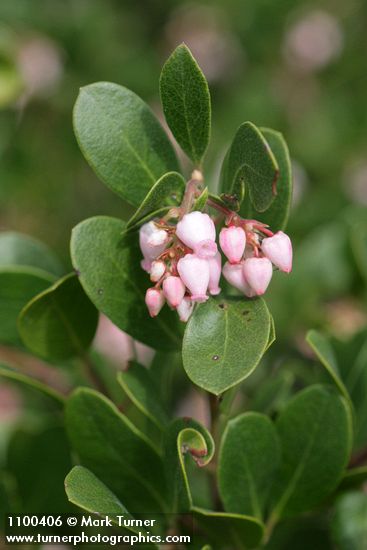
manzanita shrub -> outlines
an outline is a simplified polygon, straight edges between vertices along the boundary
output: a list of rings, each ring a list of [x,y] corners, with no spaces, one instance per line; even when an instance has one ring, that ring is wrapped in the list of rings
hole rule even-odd
[[[363,372],[364,340],[335,344],[314,330],[306,338],[324,367],[326,376],[313,385],[305,374],[301,385],[278,370],[270,380],[264,371],[269,347],[275,342],[276,324],[263,296],[273,277],[292,277],[292,242],[285,232],[292,192],[290,159],[286,143],[279,132],[245,121],[239,126],[225,156],[218,183],[207,177],[203,162],[210,140],[211,106],[208,83],[188,48],[181,44],[164,65],[160,79],[160,93],[165,119],[176,141],[191,162],[186,176],[181,173],[174,146],[148,106],[133,91],[105,81],[81,88],[74,110],[74,130],[83,155],[104,184],[137,210],[128,221],[101,215],[81,222],[73,229],[70,248],[74,273],[65,274],[59,260],[42,244],[12,232],[0,236],[1,342],[28,350],[54,366],[74,368],[77,360],[85,366],[89,376],[72,376],[75,388],[66,396],[9,365],[1,365],[0,375],[31,385],[48,396],[62,411],[69,443],[78,461],[64,480],[68,500],[84,510],[97,514],[164,514],[163,530],[185,534],[189,528],[181,514],[192,514],[195,524],[194,548],[236,549],[247,548],[315,548],[314,540],[327,549],[327,526],[339,542],[347,532],[344,510],[349,503],[340,499],[343,490],[362,483],[367,477],[367,469],[356,459],[350,464],[352,450],[362,450],[367,434],[359,412],[366,405],[355,381]],[[134,361],[117,374],[105,359],[90,349],[96,330],[99,312],[132,338],[157,350],[149,369]],[[207,397],[211,418],[210,430],[191,417],[176,417],[178,399],[190,385]],[[359,352],[352,379],[343,359],[349,346]],[[349,504],[357,510],[367,504],[361,492]]]

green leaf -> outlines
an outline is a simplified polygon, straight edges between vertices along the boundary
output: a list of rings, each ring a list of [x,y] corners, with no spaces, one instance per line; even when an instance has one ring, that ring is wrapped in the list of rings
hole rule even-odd
[[[207,201],[209,197],[209,192],[207,187],[206,186],[200,195],[199,195],[195,201],[193,208],[194,211],[203,211],[206,205]]]
[[[210,137],[211,115],[210,94],[206,79],[190,51],[184,43],[176,48],[163,67],[160,79],[160,91],[163,110],[169,127],[180,146],[195,164],[200,165],[203,157],[207,149]]]
[[[290,400],[275,422],[281,442],[283,455],[283,462],[280,473],[277,477],[271,523],[276,521],[280,517],[291,516],[309,510],[325,498],[334,490],[341,478],[348,462],[351,448],[352,436],[351,413],[346,400],[331,387],[316,385],[303,390]]]
[[[332,347],[329,341],[319,332],[311,329],[306,336],[306,341],[311,347],[322,364],[325,368],[342,395],[343,395],[348,402],[353,411],[353,405],[348,391],[344,383],[341,378],[336,358]]]
[[[276,332],[274,319],[272,315],[270,315],[270,328],[269,337],[266,350],[267,349],[269,349],[276,339]]]
[[[109,516],[113,521],[113,516],[122,515],[131,517],[127,510],[105,484],[100,481],[93,473],[83,466],[74,466],[65,479],[65,490],[70,502],[90,513],[102,516]]]
[[[183,361],[184,367],[189,377],[195,384],[212,393],[218,395],[235,385],[251,374],[258,364],[266,349],[269,340],[270,326],[270,315],[265,303],[262,299],[226,298],[221,297],[212,299],[196,308],[186,327],[183,344]]]
[[[164,474],[163,465],[160,457],[148,439],[104,396],[93,390],[85,388],[78,388],[67,401],[65,411],[65,418],[67,430],[72,446],[77,453],[82,464],[89,469],[109,487],[112,487],[118,498],[126,504],[127,509],[136,512],[157,512],[166,510]]]
[[[41,270],[32,267],[15,266],[11,267],[4,267],[0,269],[0,340],[2,343],[19,345],[21,341],[19,337],[17,325],[17,319],[20,312],[26,303],[36,295],[50,286],[55,280],[54,276]]]
[[[18,325],[20,335],[25,345],[35,354],[45,358],[54,360],[65,359],[77,355],[82,355],[92,342],[98,324],[98,313],[84,292],[75,274],[70,274],[56,282],[53,286],[36,296],[24,307],[19,316]]]
[[[367,495],[361,492],[351,492],[339,498],[336,504],[333,519],[332,517],[331,529],[334,541],[337,546],[338,550],[364,550],[367,546]]]
[[[19,382],[23,384],[36,390],[41,392],[47,396],[50,397],[58,403],[63,405],[65,401],[65,398],[62,394],[38,380],[26,375],[18,370],[4,364],[0,364],[0,377],[2,377]]]
[[[205,530],[209,539],[213,541],[213,544],[224,546],[226,548],[236,548],[236,550],[245,550],[249,548],[255,548],[259,545],[264,533],[264,525],[256,518],[249,516],[238,514],[231,514],[223,512],[216,512],[193,506],[192,511],[201,528]]]
[[[336,550],[334,546],[331,542],[328,530],[328,518],[320,514],[318,515],[302,516],[295,518],[290,518],[280,523],[272,533],[271,537],[264,547],[265,550]]]
[[[295,378],[294,372],[289,370],[284,370],[283,364],[278,371],[273,373],[264,380],[262,381],[261,385],[257,386],[256,390],[250,403],[251,410],[266,413],[264,414],[272,415],[283,407],[288,400],[292,392],[292,388]]]
[[[189,456],[201,467],[207,465],[211,460],[214,454],[214,442],[211,435],[201,424],[190,418],[180,418],[173,421],[167,430],[165,436],[165,468],[169,501],[172,509],[176,512],[188,512],[192,506],[192,498],[185,463],[185,457]]]
[[[4,232],[0,234],[0,267],[8,266],[7,267],[15,265],[35,267],[49,273],[59,276],[63,274],[64,270],[58,259],[50,249],[43,243],[26,235],[15,232]]]
[[[275,198],[273,191],[273,187],[277,182],[279,171],[277,162],[267,142],[257,127],[250,122],[245,122],[239,128],[228,151],[223,164],[221,176],[221,191],[226,194],[233,195],[241,203],[247,193],[254,208],[257,212],[263,212],[269,208]]]
[[[127,369],[118,373],[117,379],[120,384],[133,403],[152,421],[162,430],[168,422],[168,416],[160,398],[159,390],[153,377],[148,369],[135,362],[130,362]]]
[[[158,317],[151,319],[146,308],[144,299],[146,290],[151,284],[149,278],[140,265],[142,257],[138,244],[138,236],[134,234],[129,234],[122,239],[121,235],[124,229],[124,223],[117,219],[106,217],[96,217],[84,221],[73,229],[71,243],[71,254],[73,266],[79,274],[81,283],[87,294],[98,310],[104,313],[114,324],[134,338],[157,349],[169,351],[180,348],[181,338],[180,334],[182,330],[177,314],[166,307],[162,310]]]
[[[98,515],[103,518],[107,516],[119,529],[119,535],[123,535],[124,532],[137,534],[145,532],[144,528],[137,528],[133,524],[129,526],[119,527],[119,523],[117,516],[123,516],[125,520],[131,520],[134,518],[125,508],[113,492],[90,471],[82,466],[75,466],[65,478],[65,490],[70,502],[89,513]],[[151,544],[144,544],[149,549],[158,549],[157,545]]]
[[[261,133],[266,140],[275,158],[279,168],[279,173],[276,185],[276,195],[269,208],[259,216],[248,195],[242,203],[240,214],[246,218],[255,218],[269,225],[274,232],[285,229],[288,219],[290,210],[292,195],[292,179],[291,162],[287,145],[281,133],[265,128],[261,128]]]
[[[228,422],[222,439],[219,457],[218,478],[220,494],[227,512],[249,515],[262,520],[267,499],[272,484],[280,464],[281,451],[277,433],[273,424],[267,416],[253,412],[248,412],[236,417]]]
[[[109,188],[134,206],[139,206],[149,190],[164,173],[171,171],[178,171],[178,165],[174,150],[162,128],[149,108],[138,96],[129,90],[116,84],[105,82],[100,82],[81,88],[74,110],[74,129],[80,147],[86,159],[98,176]]]
[[[136,227],[149,219],[152,214],[162,216],[171,208],[175,206],[179,206],[185,189],[185,181],[182,175],[175,172],[171,172],[162,176],[149,191],[142,203],[130,220],[126,223],[126,229],[130,229]]]
[[[330,344],[337,361],[341,377],[348,391],[354,405],[355,413],[355,434],[354,443],[355,449],[360,449],[365,447],[367,435],[367,371],[365,367],[367,362],[367,332],[364,328],[363,330],[353,335],[350,339],[341,341],[333,338]]]

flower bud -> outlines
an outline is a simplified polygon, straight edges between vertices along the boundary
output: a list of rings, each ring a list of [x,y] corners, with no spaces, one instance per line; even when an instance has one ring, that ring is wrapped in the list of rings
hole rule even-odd
[[[194,302],[188,297],[184,297],[180,304],[176,307],[180,320],[183,322],[187,322],[191,315],[193,311],[194,307]]]
[[[216,245],[210,244],[207,241],[215,244],[216,233],[214,223],[209,215],[198,211],[195,211],[183,216],[182,220],[178,222],[176,229],[176,235],[184,244],[195,251],[199,255],[202,257],[207,257],[214,256],[217,251]]]
[[[144,257],[144,259],[141,264],[143,269],[149,272],[151,268],[151,262],[155,259],[164,251],[169,240],[169,236],[167,232],[161,229],[158,229],[154,222],[145,223],[140,229],[139,234],[139,244]]]
[[[209,265],[209,269],[210,273],[209,278],[209,291],[211,295],[218,295],[222,289],[219,287],[220,275],[221,277],[221,267],[222,261],[220,252],[217,252],[214,257],[207,260]]]
[[[180,278],[176,276],[169,276],[164,279],[162,287],[163,287],[163,291],[164,295],[168,302],[171,307],[177,307],[182,301],[186,291],[185,286]]]
[[[223,228],[220,233],[219,238],[220,245],[224,253],[230,262],[231,263],[236,263],[240,262],[244,253],[246,244],[246,234],[244,230],[240,227],[231,226],[227,228]]]
[[[162,291],[154,288],[149,288],[146,292],[145,298],[145,302],[149,311],[150,316],[153,317],[157,316],[165,303],[165,299]]]
[[[279,231],[271,237],[264,238],[261,247],[263,253],[271,262],[283,272],[290,273],[292,269],[292,244],[290,238],[286,234],[281,231]]]
[[[164,262],[159,260],[158,261],[154,261],[151,263],[150,270],[150,278],[152,282],[155,282],[159,281],[164,274],[166,270],[166,266]]]
[[[268,258],[262,258],[254,257],[245,260],[243,264],[243,272],[245,280],[250,287],[252,288],[256,295],[260,295],[264,294],[271,280],[273,271],[272,264]]]
[[[255,293],[251,287],[247,283],[244,277],[243,270],[243,263],[233,264],[226,262],[223,268],[223,275],[229,284],[230,284],[238,290],[245,294],[247,297],[251,297],[255,296]]]
[[[208,261],[193,254],[187,254],[177,262],[177,269],[182,280],[191,293],[191,300],[195,302],[203,302],[209,298],[206,294],[209,285],[210,271]]]

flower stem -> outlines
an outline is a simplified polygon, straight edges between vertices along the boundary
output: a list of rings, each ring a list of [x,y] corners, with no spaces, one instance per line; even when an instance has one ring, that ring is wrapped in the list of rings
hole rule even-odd
[[[194,202],[196,193],[199,187],[203,182],[203,177],[202,173],[198,170],[194,170],[192,174],[191,179],[187,182],[186,187],[185,193],[181,204],[180,211],[180,218],[182,218],[186,213],[190,212]]]

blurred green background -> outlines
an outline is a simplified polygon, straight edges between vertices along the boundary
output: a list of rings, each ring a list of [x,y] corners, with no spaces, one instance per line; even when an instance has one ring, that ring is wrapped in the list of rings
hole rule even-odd
[[[148,102],[162,121],[158,92],[158,79],[162,64],[178,43],[185,41],[192,50],[208,79],[212,97],[213,121],[212,141],[206,161],[206,177],[212,188],[216,188],[222,157],[239,124],[246,120],[282,131],[289,145],[294,173],[294,203],[287,231],[295,242],[294,272],[288,278],[277,273],[267,296],[276,324],[278,342],[270,352],[268,364],[286,362],[293,372],[298,361],[310,361],[310,350],[303,341],[306,330],[320,327],[344,341],[366,327],[367,233],[367,62],[367,1],[221,0],[195,2],[154,0],[1,0],[0,7],[0,229],[19,231],[33,235],[53,247],[66,264],[70,266],[68,247],[71,229],[81,220],[97,214],[108,214],[126,218],[132,210],[99,182],[80,153],[72,130],[72,109],[80,86],[99,80],[116,82],[132,89]],[[259,372],[248,380],[247,389],[256,388],[266,372]],[[26,435],[16,434],[10,450],[26,443]],[[37,444],[29,450],[30,456],[41,448]],[[264,410],[258,394],[257,410]],[[56,441],[59,427],[51,427]],[[65,457],[64,473],[69,466],[69,458]],[[40,434],[40,445],[49,439]],[[185,170],[190,170],[186,160],[182,159]],[[13,468],[25,468],[15,461]]]

